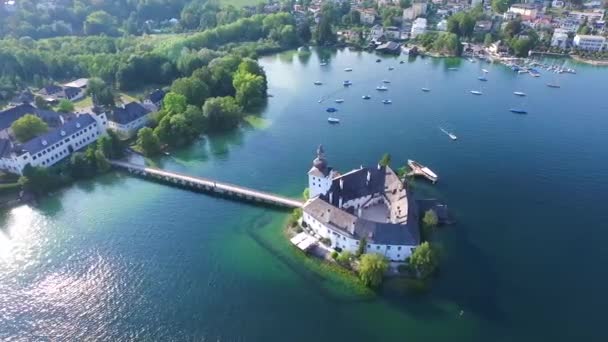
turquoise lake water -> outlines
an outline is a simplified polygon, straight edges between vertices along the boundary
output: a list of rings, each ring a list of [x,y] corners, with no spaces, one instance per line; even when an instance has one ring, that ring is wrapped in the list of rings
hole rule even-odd
[[[287,213],[181,190],[116,173],[72,186],[41,201],[37,206],[21,206],[0,216],[0,340],[66,340],[329,341],[605,341],[605,310],[607,306],[608,222],[608,69],[566,62],[578,70],[577,75],[543,73],[541,78],[519,75],[504,66],[427,58],[400,61],[367,53],[325,52],[308,56],[286,53],[261,59],[269,79],[269,92],[273,95],[255,127],[247,125],[232,134],[205,139],[164,159],[154,161],[158,167],[217,179],[295,197],[301,196],[317,144],[324,144],[330,164],[343,171],[363,165],[374,165],[384,152],[391,153],[394,167],[414,158],[432,168],[441,178],[435,186],[418,180],[415,186],[418,197],[436,197],[446,202],[459,223],[441,230],[437,238],[444,249],[441,271],[428,295],[409,295],[397,284],[389,282],[377,296],[363,295],[358,287],[312,266],[286,243],[280,230]],[[325,107],[337,107],[340,125],[328,125]],[[385,94],[374,90],[384,78],[391,81]],[[513,106],[528,109],[529,115],[514,115],[507,110]],[[452,142],[438,127],[453,131],[460,139]],[[488,82],[477,81],[482,68],[488,69]],[[550,81],[560,82],[560,90],[544,86]],[[529,95],[522,99],[511,94],[522,90]],[[483,90],[484,96],[471,96],[472,89]],[[347,89],[341,85],[346,78],[354,83]],[[392,99],[393,105],[382,105],[381,99]],[[326,67],[319,66],[321,58],[330,60]],[[421,86],[433,89],[428,94],[420,91]],[[336,97],[346,101],[335,105]]]

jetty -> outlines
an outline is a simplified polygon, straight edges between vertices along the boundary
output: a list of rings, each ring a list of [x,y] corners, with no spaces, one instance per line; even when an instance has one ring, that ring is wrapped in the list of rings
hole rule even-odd
[[[434,183],[438,180],[438,176],[431,170],[427,167],[413,160],[408,160],[408,165],[411,169],[412,170],[405,175],[409,177],[414,176],[422,176]]]
[[[238,200],[243,200],[251,202],[266,204],[287,208],[299,208],[303,206],[304,202],[300,200],[286,197],[241,186],[200,177],[191,176],[179,173],[115,160],[111,160],[110,163],[114,168],[125,170],[132,174],[170,184],[179,187],[221,195]]]

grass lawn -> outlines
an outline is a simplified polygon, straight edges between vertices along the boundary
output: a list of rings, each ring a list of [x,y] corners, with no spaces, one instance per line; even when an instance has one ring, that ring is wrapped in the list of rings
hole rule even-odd
[[[74,106],[75,110],[81,109],[93,106],[92,99],[90,96],[88,96],[86,97],[75,102],[74,101]]]
[[[219,0],[219,2],[221,6],[225,6],[232,5],[236,7],[251,6],[255,6],[261,2],[265,2],[266,1],[256,0]]]

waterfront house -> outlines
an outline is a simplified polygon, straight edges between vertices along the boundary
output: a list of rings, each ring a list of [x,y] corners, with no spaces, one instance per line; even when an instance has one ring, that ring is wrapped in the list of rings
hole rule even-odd
[[[166,93],[165,91],[160,89],[157,89],[152,92],[145,98],[143,102],[143,106],[151,112],[154,112],[159,111],[162,105],[162,102]]]
[[[567,30],[561,29],[560,30],[559,28],[554,30],[551,41],[551,45],[552,47],[556,47],[562,49],[566,49],[568,46],[568,41],[569,39]]]
[[[436,28],[439,31],[447,31],[447,20],[445,19],[443,19],[437,23]]]
[[[508,12],[513,13],[519,16],[524,20],[532,20],[536,19],[538,12],[538,10],[536,6],[532,4],[514,4],[509,8]]]
[[[45,122],[50,127],[58,127],[64,122],[69,114],[62,114],[52,111],[39,109],[28,103],[21,103],[1,111],[0,112],[0,138],[8,139],[11,135],[10,128],[13,122],[28,114],[35,115]]]
[[[426,32],[427,22],[426,18],[418,18],[413,22],[411,30],[411,38],[416,38],[418,35],[423,34]]]
[[[36,167],[49,167],[68,157],[75,151],[81,150],[91,144],[96,142],[99,137],[105,133],[106,118],[104,114],[99,115],[91,114],[82,114],[69,120],[57,127],[22,144],[18,143],[10,139],[0,138],[0,169],[12,173],[21,175],[25,167],[29,165]]]
[[[364,244],[365,252],[381,254],[391,261],[404,262],[420,243],[420,234],[417,204],[413,199],[406,185],[389,166],[379,166],[368,168],[363,167],[341,174],[329,167],[322,148],[320,145],[312,167],[308,173],[310,199],[303,205],[302,225],[311,230],[316,236],[328,240],[332,248],[341,251],[357,252],[360,244]]]
[[[368,25],[373,25],[376,19],[377,15],[377,13],[375,9],[359,9],[360,17],[361,24],[362,23]]]
[[[147,125],[149,121],[149,113],[151,112],[140,103],[136,102],[131,102],[127,104],[119,106],[113,109],[108,116],[108,128],[124,137],[131,137],[141,128]]]
[[[606,43],[606,38],[602,36],[586,35],[576,35],[573,40],[573,46],[578,49],[582,50],[593,51],[604,51]]]
[[[492,29],[492,21],[486,20],[480,20],[475,23],[474,29],[474,33],[482,34],[490,32]]]
[[[382,26],[380,25],[375,25],[371,28],[370,33],[370,40],[375,41],[379,40],[384,34],[384,30]]]
[[[384,34],[387,39],[390,39],[397,40],[401,38],[401,32],[399,28],[394,26],[390,26],[385,28]]]

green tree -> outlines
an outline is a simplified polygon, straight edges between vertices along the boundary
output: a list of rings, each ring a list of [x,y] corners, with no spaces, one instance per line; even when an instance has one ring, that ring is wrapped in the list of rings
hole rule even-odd
[[[236,100],[241,106],[247,110],[253,109],[259,106],[263,103],[265,96],[265,81],[263,77],[246,72],[236,72],[233,79],[233,86],[236,90]]]
[[[389,166],[391,162],[391,155],[388,153],[384,153],[379,162],[380,165],[383,166]]]
[[[100,10],[101,11],[96,11],[89,14],[84,22],[84,33],[87,35],[94,35],[105,34],[112,35],[116,33],[116,18],[104,11]]]
[[[405,9],[411,7],[411,0],[399,0],[399,4],[402,9]]]
[[[77,179],[81,179],[90,177],[94,175],[96,170],[95,159],[95,148],[90,147],[84,152],[79,152],[73,153],[70,159],[70,172],[73,178]]]
[[[382,281],[384,275],[388,269],[389,264],[387,259],[383,256],[375,253],[365,254],[361,257],[359,268],[359,276],[365,285],[369,287],[376,287],[380,285]]]
[[[490,46],[493,42],[494,40],[492,34],[488,33],[486,33],[484,39],[484,45],[486,46]]]
[[[95,161],[96,167],[98,172],[106,172],[110,170],[111,166],[106,157],[101,150],[97,149],[95,152]]]
[[[307,19],[304,22],[298,25],[297,30],[297,36],[300,42],[303,43],[308,43],[312,37],[312,34],[310,28],[310,24]]]
[[[180,78],[174,81],[171,87],[171,91],[177,94],[182,94],[186,99],[186,103],[197,106],[201,106],[209,96],[210,92],[208,86],[204,82],[197,78],[193,77],[186,78]]]
[[[416,247],[410,258],[409,262],[410,266],[416,273],[418,277],[423,279],[427,278],[435,272],[439,265],[439,254],[437,250],[428,242],[424,242],[417,247]]]
[[[367,241],[365,237],[360,240],[355,256],[358,258],[365,253],[367,245]]]
[[[239,106],[233,97],[215,97],[207,100],[203,106],[203,113],[206,119],[208,127],[214,130],[225,130],[236,126],[243,115],[242,107]]]
[[[23,174],[18,181],[24,190],[28,191],[37,195],[44,194],[58,187],[62,184],[61,178],[54,173],[52,168],[33,167],[28,165],[23,169]]]
[[[332,28],[331,19],[327,16],[322,16],[317,26],[316,35],[316,40],[319,45],[330,45],[336,42],[336,36]]]
[[[305,188],[302,194],[302,198],[305,200],[311,199],[310,198],[310,188],[306,187],[308,188]]]
[[[22,142],[26,142],[39,135],[45,133],[48,129],[47,124],[41,119],[39,117],[32,114],[27,114],[13,122],[11,129],[18,141]]]
[[[168,92],[165,96],[163,100],[163,108],[169,113],[181,113],[185,111],[187,104],[187,100],[185,96],[181,94],[179,94],[172,92]]]
[[[506,12],[511,4],[512,3],[511,0],[492,0],[492,8],[495,12],[502,13]]]
[[[66,113],[73,112],[74,110],[74,105],[71,101],[66,99],[62,99],[59,103],[57,109],[60,112]]]
[[[40,96],[35,96],[34,101],[35,104],[37,108],[42,109],[48,109],[50,108],[48,104],[44,98]]]
[[[157,155],[160,151],[160,143],[159,139],[151,128],[145,127],[138,131],[137,138],[137,145],[142,151],[146,156],[152,156]]]
[[[97,105],[106,106],[115,106],[115,96],[113,90],[102,79],[98,78],[91,78],[88,83],[86,93],[89,97],[90,95],[93,99],[93,103]]]
[[[423,226],[423,238],[426,240],[430,240],[436,228],[438,223],[438,219],[437,215],[434,210],[431,209],[426,211],[424,215],[422,220]]]
[[[336,259],[337,262],[341,265],[345,267],[349,267],[350,265],[351,260],[353,259],[353,255],[351,252],[347,251],[342,251]]]

